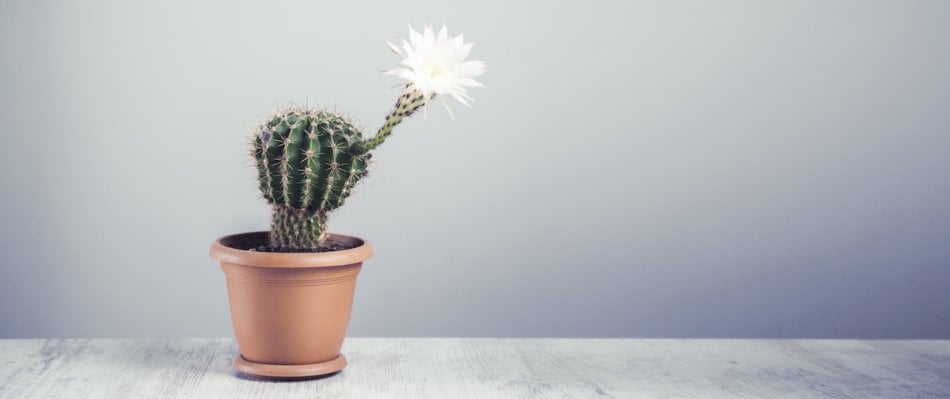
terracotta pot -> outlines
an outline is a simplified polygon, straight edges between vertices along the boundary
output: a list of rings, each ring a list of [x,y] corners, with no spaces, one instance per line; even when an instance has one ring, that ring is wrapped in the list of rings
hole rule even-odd
[[[346,364],[346,359],[340,352],[348,326],[354,293],[356,278],[364,261],[372,256],[371,246],[362,239],[338,234],[330,234],[330,240],[357,245],[353,249],[316,253],[282,253],[245,250],[237,248],[253,248],[267,243],[269,232],[253,232],[222,237],[213,243],[210,250],[211,257],[220,261],[226,279],[233,327],[240,352],[235,361],[235,369],[250,374],[272,377],[301,377],[323,375],[341,370]]]

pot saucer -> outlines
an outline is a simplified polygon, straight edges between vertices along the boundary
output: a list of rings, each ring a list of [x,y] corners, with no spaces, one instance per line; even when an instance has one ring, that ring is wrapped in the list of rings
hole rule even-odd
[[[284,364],[270,364],[253,362],[246,359],[241,355],[237,355],[234,361],[234,368],[241,372],[251,375],[263,377],[276,378],[293,378],[316,377],[334,373],[343,369],[348,364],[345,356],[341,353],[335,358],[321,363],[288,365]]]

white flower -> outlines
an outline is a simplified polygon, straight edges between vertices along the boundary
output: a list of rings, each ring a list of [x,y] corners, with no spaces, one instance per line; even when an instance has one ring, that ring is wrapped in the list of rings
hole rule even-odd
[[[461,35],[450,38],[444,25],[436,35],[430,26],[426,26],[421,34],[409,26],[409,41],[402,39],[401,48],[387,41],[392,51],[402,58],[401,66],[385,73],[398,76],[409,82],[409,91],[418,91],[423,95],[426,102],[434,96],[449,95],[468,107],[471,100],[467,93],[466,87],[484,87],[473,79],[484,72],[485,64],[480,61],[465,61],[472,47],[472,43],[464,43]]]

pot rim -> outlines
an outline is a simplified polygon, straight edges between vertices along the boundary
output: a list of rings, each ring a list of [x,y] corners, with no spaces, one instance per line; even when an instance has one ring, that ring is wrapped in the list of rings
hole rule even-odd
[[[221,262],[259,267],[280,268],[306,268],[343,266],[361,263],[372,256],[372,247],[367,241],[358,237],[333,233],[328,233],[332,240],[356,241],[361,244],[353,248],[342,250],[322,252],[262,252],[239,249],[228,246],[224,242],[231,240],[247,239],[261,235],[268,236],[270,231],[256,231],[227,235],[216,239],[212,244],[209,251],[211,257]]]

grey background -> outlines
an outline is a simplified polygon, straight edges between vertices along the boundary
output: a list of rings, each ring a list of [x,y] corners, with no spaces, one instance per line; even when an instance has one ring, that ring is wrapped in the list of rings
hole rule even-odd
[[[455,121],[440,107],[404,123],[376,154],[377,165],[344,208],[332,215],[331,229],[367,237],[377,251],[360,276],[350,333],[355,336],[887,337],[950,338],[950,1],[489,2],[185,2],[53,2],[0,0],[0,337],[225,336],[231,334],[223,276],[206,249],[216,236],[266,228],[268,208],[259,200],[245,146],[250,129],[274,107],[293,101],[336,107],[374,131],[398,94],[395,79],[379,73],[398,63],[383,41],[406,35],[407,24],[442,23],[476,43],[471,57],[489,63],[473,110],[457,106]]]

